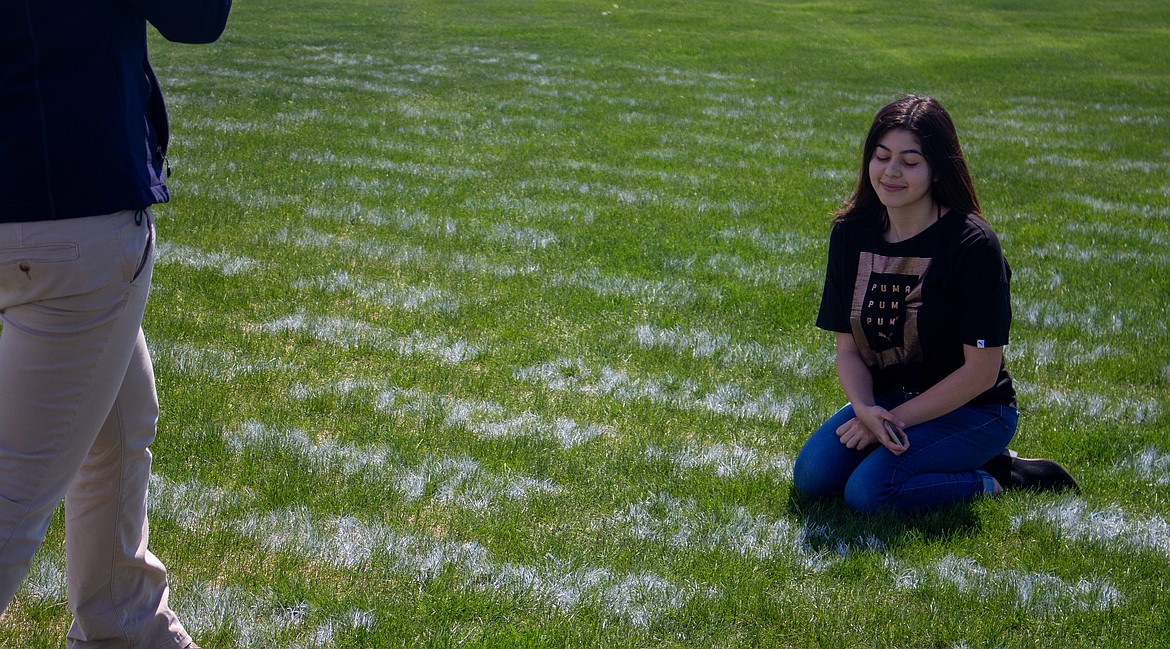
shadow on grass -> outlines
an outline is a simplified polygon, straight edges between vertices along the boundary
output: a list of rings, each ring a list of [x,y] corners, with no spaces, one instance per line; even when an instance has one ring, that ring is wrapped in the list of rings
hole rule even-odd
[[[970,503],[962,503],[912,514],[900,513],[859,514],[849,509],[841,499],[814,499],[803,496],[793,489],[788,497],[788,511],[793,517],[802,522],[806,541],[812,549],[838,552],[893,548],[898,546],[943,541],[959,536],[978,534],[983,524]]]

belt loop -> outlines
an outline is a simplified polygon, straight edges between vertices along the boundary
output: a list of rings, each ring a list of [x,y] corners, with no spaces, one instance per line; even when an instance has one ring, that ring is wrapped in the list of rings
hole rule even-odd
[[[136,226],[140,226],[143,224],[145,211],[146,210],[140,209],[135,211],[134,218]]]

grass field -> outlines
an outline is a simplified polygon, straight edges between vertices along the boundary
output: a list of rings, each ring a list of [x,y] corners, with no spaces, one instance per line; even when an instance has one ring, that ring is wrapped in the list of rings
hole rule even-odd
[[[155,358],[162,409],[151,504],[152,548],[171,570],[172,603],[203,647],[565,646],[578,647],[1162,647],[1170,645],[1170,411],[1170,332],[1170,5],[1163,0],[922,2],[885,8],[865,2],[492,0],[254,0],[238,2],[227,35],[212,47],[152,42],[153,61],[167,92],[173,123],[171,203],[157,208],[160,248],[146,330]],[[875,111],[904,91],[936,95],[955,117],[985,210],[1013,267],[1014,329],[1008,356],[1021,398],[1020,454],[1059,458],[1082,480],[1083,495],[1014,494],[908,518],[851,516],[842,504],[801,501],[791,490],[791,462],[808,433],[844,401],[833,374],[831,336],[814,328],[830,214],[852,187],[861,139]],[[59,519],[0,629],[0,647],[60,647],[70,619],[65,603],[63,529]]]

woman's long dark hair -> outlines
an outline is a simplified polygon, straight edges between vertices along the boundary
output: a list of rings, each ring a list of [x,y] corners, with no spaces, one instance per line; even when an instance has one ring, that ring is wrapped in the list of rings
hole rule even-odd
[[[934,175],[931,194],[937,204],[982,218],[980,206],[952,119],[940,103],[931,97],[906,95],[882,108],[875,117],[864,144],[857,184],[846,204],[835,213],[834,224],[849,220],[872,219],[883,231],[888,228],[888,215],[869,179],[868,166],[879,142],[891,130],[903,130],[915,135],[921,143],[923,155]]]

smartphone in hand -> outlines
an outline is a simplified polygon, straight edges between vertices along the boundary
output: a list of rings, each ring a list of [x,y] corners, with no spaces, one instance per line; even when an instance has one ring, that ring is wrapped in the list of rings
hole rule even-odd
[[[883,420],[883,425],[890,440],[894,445],[903,448],[908,446],[908,439],[905,432],[899,427],[888,420]]]

